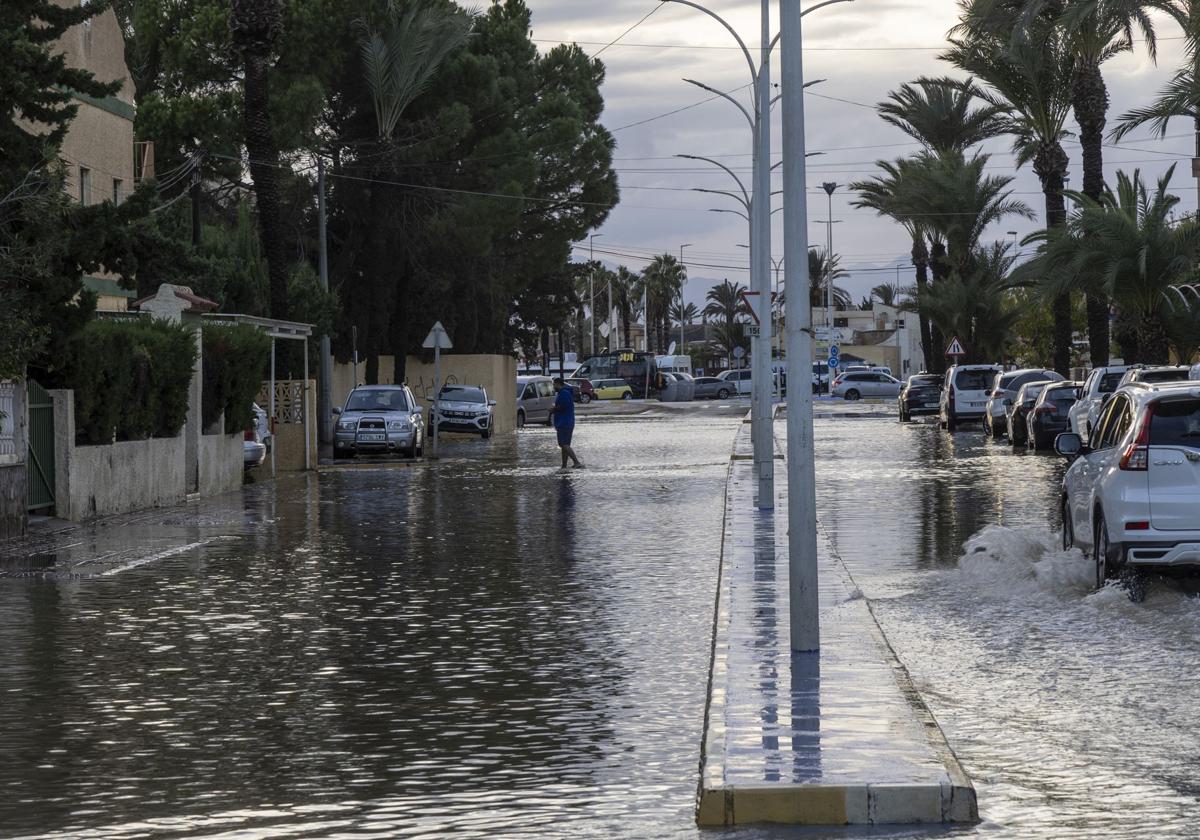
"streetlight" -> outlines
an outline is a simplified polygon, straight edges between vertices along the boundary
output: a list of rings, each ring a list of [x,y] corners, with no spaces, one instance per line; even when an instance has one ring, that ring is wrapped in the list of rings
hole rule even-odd
[[[680,245],[680,264],[682,271],[681,283],[679,301],[680,309],[679,313],[680,317],[680,339],[679,350],[682,355],[685,341],[684,332],[684,299],[683,290],[687,280],[686,267],[684,263],[684,249],[691,246],[691,242]]]
[[[1018,235],[1018,232],[1014,230],[1006,232],[1008,233],[1006,234],[1013,237],[1014,253],[1014,257],[1019,247],[1017,239]]]
[[[603,236],[603,234],[592,234],[589,238],[589,315],[591,320],[590,329],[590,347],[592,356],[596,356],[595,345],[595,339],[596,329],[594,307],[594,239],[598,236]]]
[[[827,223],[826,281],[825,286],[825,302],[827,334],[827,339],[832,345],[831,291],[832,279],[832,257],[833,253],[832,244],[832,195],[839,185],[835,182],[823,182],[822,187],[827,194],[828,208]]]

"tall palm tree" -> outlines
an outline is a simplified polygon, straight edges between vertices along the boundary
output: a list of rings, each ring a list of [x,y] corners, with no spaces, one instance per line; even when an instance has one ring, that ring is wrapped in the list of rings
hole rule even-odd
[[[684,303],[677,301],[671,304],[670,313],[670,317],[674,324],[679,325],[691,325],[695,319],[699,316],[700,311],[694,303]]]
[[[962,15],[949,40],[952,46],[941,57],[981,80],[988,86],[981,94],[985,102],[1005,108],[1018,167],[1030,162],[1040,181],[1045,199],[1047,228],[1065,225],[1066,212],[1063,194],[1069,161],[1061,142],[1068,136],[1065,124],[1071,109],[1073,60],[1072,45],[1061,28],[1041,19],[1027,22],[1021,38],[1013,41],[1011,17],[996,14],[997,0],[961,0]],[[1062,376],[1070,375],[1072,328],[1070,290],[1063,290],[1054,298],[1054,367]]]
[[[1146,10],[1165,4],[1146,0],[1025,0],[1018,24],[1018,34],[1023,37],[1024,30],[1031,25],[1036,33],[1040,21],[1049,17],[1064,33],[1075,63],[1071,89],[1071,106],[1080,129],[1083,169],[1083,194],[1098,201],[1105,190],[1103,166],[1103,138],[1109,103],[1108,93],[1101,66],[1108,59],[1133,49],[1135,29],[1142,35],[1152,60],[1156,53],[1156,42],[1153,24]],[[1108,301],[1093,288],[1085,288],[1091,361],[1094,366],[1108,365],[1110,345]]]
[[[875,285],[871,290],[871,297],[878,300],[882,306],[893,307],[900,305],[900,298],[902,290],[898,284],[890,282]]]
[[[274,137],[270,111],[269,79],[272,57],[283,27],[283,0],[232,0],[229,22],[233,43],[242,60],[243,71],[245,140],[251,179],[254,185],[262,248],[267,261],[269,284],[269,310],[272,318],[288,319],[288,288],[289,262],[280,212],[279,153]]]
[[[624,346],[633,346],[629,339],[632,320],[640,309],[641,304],[638,298],[638,287],[640,279],[638,274],[630,271],[624,266],[620,266],[612,280],[612,286],[615,305],[620,315],[622,329],[621,336]]]
[[[1194,218],[1174,225],[1169,217],[1179,198],[1166,193],[1175,167],[1170,168],[1151,193],[1136,170],[1131,176],[1118,171],[1116,192],[1108,188],[1099,202],[1076,192],[1070,195],[1078,206],[1064,229],[1046,231],[1038,236],[1045,241],[1030,272],[1039,272],[1053,285],[1068,286],[1076,276],[1094,274],[1114,301],[1122,319],[1132,327],[1125,335],[1118,335],[1126,361],[1159,364],[1168,362],[1168,319],[1170,312],[1167,289],[1192,277],[1200,260],[1200,226]]]
[[[719,320],[725,327],[731,327],[738,322],[740,317],[749,315],[749,309],[741,295],[746,291],[747,287],[737,282],[726,279],[710,288],[706,295],[706,305],[703,311],[704,316]]]
[[[835,285],[836,281],[849,275],[840,265],[840,256],[834,253],[831,258],[823,249],[809,248],[808,255],[811,306],[825,307],[827,288],[831,309],[840,311],[854,308],[852,297],[845,289]]]
[[[667,345],[666,336],[669,330],[669,306],[681,292],[686,275],[686,270],[675,257],[669,254],[663,254],[653,258],[650,264],[642,271],[638,288],[646,310],[648,349],[650,336],[654,334],[658,351],[664,353]]]
[[[1014,259],[1008,243],[998,242],[986,247],[977,247],[969,262],[970,270],[955,277],[956,282],[937,283],[931,287],[924,305],[947,333],[961,338],[968,353],[965,361],[971,363],[991,361],[1002,358],[1013,337],[1013,328],[1020,313],[1008,294],[1015,284],[1010,274]]]

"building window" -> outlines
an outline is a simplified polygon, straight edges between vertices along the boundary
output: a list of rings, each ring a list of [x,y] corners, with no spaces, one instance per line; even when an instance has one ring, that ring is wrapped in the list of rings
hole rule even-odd
[[[81,166],[79,169],[79,195],[81,204],[86,206],[92,204],[92,194],[91,173],[90,169]]]
[[[112,195],[112,203],[115,205],[119,205],[123,199],[124,188],[122,179],[114,178],[113,180]]]

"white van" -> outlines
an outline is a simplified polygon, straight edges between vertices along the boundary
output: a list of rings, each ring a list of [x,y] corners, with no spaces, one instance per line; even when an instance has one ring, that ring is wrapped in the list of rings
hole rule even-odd
[[[997,365],[953,365],[946,373],[941,398],[940,413],[940,425],[949,431],[954,431],[959,423],[969,421],[981,421],[986,413],[986,407],[996,375],[1003,372],[1003,368]]]
[[[692,374],[692,361],[690,356],[682,355],[664,355],[655,357],[656,368],[660,371],[674,373],[680,372],[689,374]]]

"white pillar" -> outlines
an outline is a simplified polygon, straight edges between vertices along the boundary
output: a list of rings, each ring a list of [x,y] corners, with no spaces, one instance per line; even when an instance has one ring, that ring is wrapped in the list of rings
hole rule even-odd
[[[753,238],[751,242],[751,290],[757,294],[760,323],[760,337],[752,339],[752,429],[754,461],[757,478],[757,505],[760,510],[774,508],[774,460],[772,421],[772,380],[770,363],[771,319],[762,317],[770,300],[771,221],[771,137],[770,129],[771,80],[769,52],[771,40],[770,15],[770,0],[762,0],[762,47],[756,98],[756,118],[753,198],[751,207]]]
[[[820,643],[817,561],[816,514],[812,397],[808,381],[813,354],[811,301],[809,295],[802,44],[802,13],[800,0],[781,0],[781,30],[784,208],[786,339],[788,364],[793,386],[788,390],[787,421],[788,521],[790,622],[790,638],[793,651],[817,651]]]

